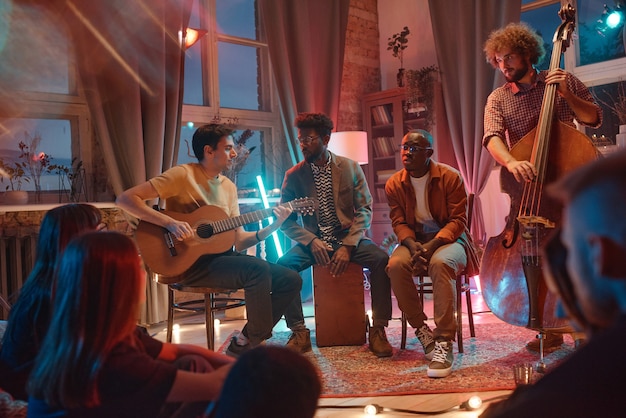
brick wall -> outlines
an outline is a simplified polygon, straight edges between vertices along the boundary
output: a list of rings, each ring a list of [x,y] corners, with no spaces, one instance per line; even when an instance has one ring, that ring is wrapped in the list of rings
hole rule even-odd
[[[342,81],[342,90],[340,96],[339,120],[337,122],[337,131],[363,130],[363,125],[361,103],[362,95],[381,90],[381,84],[377,0],[351,0],[349,13]]]

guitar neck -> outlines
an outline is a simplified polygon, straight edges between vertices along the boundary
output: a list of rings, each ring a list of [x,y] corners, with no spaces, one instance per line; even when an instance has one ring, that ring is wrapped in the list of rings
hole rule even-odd
[[[242,215],[217,221],[213,221],[211,224],[213,228],[215,234],[223,232],[237,228],[241,226],[253,223],[267,218],[271,216],[273,212],[273,208],[264,209],[246,213]]]

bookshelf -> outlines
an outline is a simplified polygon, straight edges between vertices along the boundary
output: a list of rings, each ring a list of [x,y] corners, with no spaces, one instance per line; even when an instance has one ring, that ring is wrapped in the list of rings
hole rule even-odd
[[[391,223],[389,219],[389,210],[384,189],[385,183],[392,174],[403,168],[400,156],[399,146],[405,133],[412,129],[425,129],[427,124],[425,110],[419,113],[407,109],[405,88],[395,88],[390,90],[364,95],[363,100],[364,129],[368,132],[369,157],[369,163],[366,170],[366,176],[373,198],[373,216],[370,236],[374,242],[380,245],[385,238],[393,234]]]

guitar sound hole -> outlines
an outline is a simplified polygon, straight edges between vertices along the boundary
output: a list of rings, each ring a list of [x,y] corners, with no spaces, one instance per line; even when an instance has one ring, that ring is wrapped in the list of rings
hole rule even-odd
[[[211,237],[214,233],[214,229],[212,225],[210,224],[205,224],[197,228],[197,233],[200,238],[206,239]]]

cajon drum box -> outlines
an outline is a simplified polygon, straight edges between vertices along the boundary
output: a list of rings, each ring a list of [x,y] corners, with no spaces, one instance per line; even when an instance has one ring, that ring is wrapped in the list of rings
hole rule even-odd
[[[363,267],[354,263],[349,263],[348,267],[344,273],[338,277],[331,276],[329,267],[325,266],[313,265],[313,272],[316,343],[318,347],[360,345],[364,344],[366,339],[366,316],[364,304]]]

